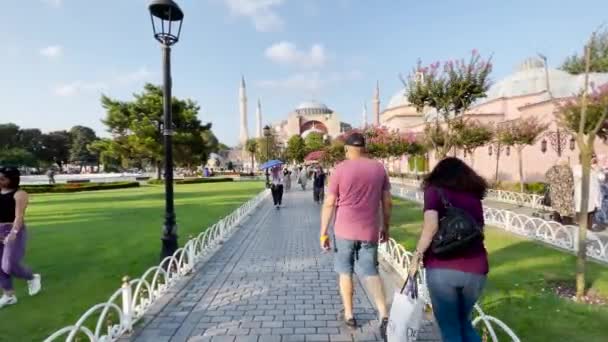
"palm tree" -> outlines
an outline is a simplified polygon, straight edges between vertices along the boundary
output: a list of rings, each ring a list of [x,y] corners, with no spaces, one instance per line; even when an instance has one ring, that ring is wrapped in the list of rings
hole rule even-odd
[[[247,140],[245,148],[247,152],[251,153],[251,166],[252,168],[251,171],[252,176],[254,172],[254,165],[255,153],[257,152],[258,148],[258,141],[255,139],[250,139],[248,140]]]

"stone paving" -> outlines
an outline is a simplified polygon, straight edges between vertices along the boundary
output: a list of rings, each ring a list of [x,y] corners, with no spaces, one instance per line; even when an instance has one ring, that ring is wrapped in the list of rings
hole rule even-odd
[[[285,196],[283,209],[276,210],[267,202],[260,206],[206,263],[199,266],[193,276],[154,314],[146,318],[130,339],[137,342],[146,341],[201,341],[258,342],[283,341],[380,341],[376,311],[358,279],[355,291],[355,314],[360,326],[354,331],[345,326],[337,316],[342,307],[337,287],[337,279],[332,267],[332,255],[320,253],[318,243],[319,215],[320,207],[312,202],[312,193],[294,190]],[[437,341],[434,325],[428,321],[422,333],[423,341]]]

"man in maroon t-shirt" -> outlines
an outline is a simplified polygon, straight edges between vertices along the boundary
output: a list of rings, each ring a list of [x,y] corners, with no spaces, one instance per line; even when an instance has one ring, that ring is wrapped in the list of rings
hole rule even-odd
[[[328,231],[331,218],[335,211],[334,231],[336,239],[334,243],[335,257],[335,268],[339,276],[340,291],[344,307],[344,319],[347,326],[356,327],[356,322],[353,315],[353,278],[354,264],[356,259],[358,268],[357,273],[367,279],[367,286],[374,298],[381,320],[381,334],[385,336],[388,315],[383,287],[378,271],[378,242],[387,242],[391,209],[390,183],[384,167],[378,162],[365,156],[365,140],[362,134],[353,133],[346,139],[346,160],[336,167],[330,178],[328,193],[324,202],[321,219],[321,249],[330,250]],[[383,219],[381,228],[379,208],[382,207]]]

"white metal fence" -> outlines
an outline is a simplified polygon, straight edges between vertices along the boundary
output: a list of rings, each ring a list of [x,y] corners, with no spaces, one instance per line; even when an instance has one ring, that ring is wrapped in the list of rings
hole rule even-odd
[[[77,335],[85,335],[91,342],[105,342],[116,341],[124,334],[132,330],[133,325],[142,317],[155,301],[168,292],[176,282],[192,271],[196,263],[206,256],[226,239],[238,224],[260,204],[268,195],[269,191],[264,191],[230,214],[189,241],[181,248],[176,251],[173,256],[165,258],[160,264],[147,270],[140,278],[132,280],[125,278],[122,287],[109,297],[107,302],[97,304],[84,313],[73,325],[67,326],[57,331],[47,338],[44,342],[59,341],[71,342],[76,340]],[[110,315],[116,318],[110,321]]]
[[[484,218],[487,225],[494,226],[524,237],[542,242],[565,250],[574,253],[578,252],[578,226],[570,225],[563,225],[557,222],[545,220],[544,219],[516,213],[508,210],[504,210],[484,207]],[[587,232],[587,256],[595,260],[604,263],[608,263],[608,238],[592,232]],[[421,191],[395,186],[392,191],[393,195],[406,199],[422,203],[423,201],[423,195]]]
[[[379,252],[382,258],[386,260],[404,280],[407,276],[408,270],[413,254],[405,249],[404,247],[391,238],[388,243],[381,245]],[[520,340],[510,327],[499,319],[484,313],[479,304],[475,304],[475,311],[476,315],[472,322],[475,327],[482,322],[489,334],[493,342],[499,342],[497,334],[496,328],[500,328],[506,335],[510,337],[512,342],[520,342]],[[425,278],[424,268],[419,269],[418,285],[420,296],[428,305],[431,305]]]
[[[554,210],[551,207],[543,205],[542,202],[543,196],[534,194],[529,194],[518,192],[502,190],[489,189],[486,199],[493,201],[518,205],[540,210],[550,211]],[[415,188],[420,188],[421,182],[414,179],[390,178],[390,182],[394,184],[407,186]]]
[[[68,181],[83,180],[87,180],[91,182],[97,182],[102,183],[124,181],[135,181],[141,177],[147,177],[143,174],[125,173],[101,173],[97,174],[61,174],[54,176],[55,183],[67,183]],[[24,185],[45,184],[49,184],[49,178],[45,175],[25,175],[21,177],[21,183]]]

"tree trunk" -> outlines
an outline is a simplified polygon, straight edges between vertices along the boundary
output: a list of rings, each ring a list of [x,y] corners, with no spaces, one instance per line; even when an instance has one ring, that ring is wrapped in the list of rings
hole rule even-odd
[[[252,152],[251,159],[251,176],[255,175],[254,174],[255,167],[254,162],[254,155]]]
[[[471,168],[474,168],[475,162],[474,154],[475,150],[471,150],[473,151],[469,151],[470,157]]]
[[[157,161],[156,164],[156,174],[157,174],[156,176],[157,180],[161,180],[161,161]]]
[[[581,184],[581,200],[579,220],[578,246],[576,268],[576,295],[579,300],[585,295],[586,288],[585,279],[586,268],[587,248],[587,228],[589,223],[587,214],[589,205],[590,181],[591,158],[592,154],[591,148],[584,146],[581,150],[582,181]]]
[[[499,167],[500,153],[500,149],[501,149],[500,145],[497,145],[496,152],[496,166],[495,179],[495,183],[498,184],[499,182]]]
[[[520,192],[523,193],[525,192],[524,180],[523,165],[523,159],[522,157],[523,147],[517,147],[518,161],[519,180],[520,182]]]

